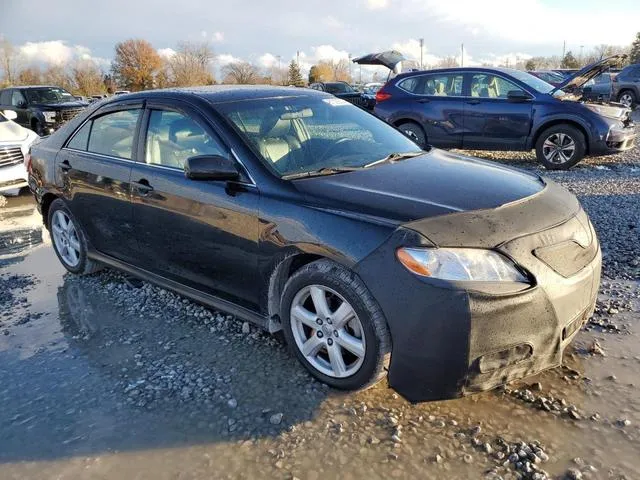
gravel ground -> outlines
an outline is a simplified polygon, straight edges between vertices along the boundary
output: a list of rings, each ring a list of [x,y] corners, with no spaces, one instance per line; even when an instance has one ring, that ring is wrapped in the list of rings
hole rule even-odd
[[[284,479],[359,478],[633,479],[640,478],[640,394],[639,297],[640,159],[637,150],[620,155],[590,159],[568,172],[548,172],[538,169],[528,154],[472,152],[477,155],[538,171],[576,192],[595,225],[602,243],[605,275],[595,313],[567,353],[565,366],[498,390],[455,401],[410,405],[383,384],[365,392],[344,395],[312,380],[278,340],[221,312],[209,310],[167,291],[109,270],[83,278],[64,273],[48,243],[13,258],[0,258],[0,479],[138,478],[143,479],[280,478]]]

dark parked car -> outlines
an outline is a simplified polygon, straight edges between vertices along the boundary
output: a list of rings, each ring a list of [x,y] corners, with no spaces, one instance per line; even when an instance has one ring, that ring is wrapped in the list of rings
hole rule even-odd
[[[365,94],[354,89],[352,86],[345,82],[339,81],[334,82],[318,82],[310,84],[310,88],[316,90],[326,92],[360,107],[367,109],[372,110],[375,104],[375,100],[367,97]]]
[[[622,104],[628,107],[635,107],[640,101],[640,64],[634,64],[626,67],[613,78],[612,85],[612,97]]]
[[[0,110],[13,110],[18,114],[15,122],[26,128],[29,128],[41,136],[51,134],[64,123],[74,117],[84,109],[89,103],[77,100],[73,95],[62,88],[53,86],[16,86],[0,90]]]
[[[553,71],[549,70],[541,70],[537,71],[527,71],[532,75],[537,77],[554,86],[560,85],[564,80],[568,77]]]
[[[624,151],[633,147],[636,135],[631,118],[631,110],[620,105],[585,102],[582,90],[584,84],[621,60],[624,56],[614,56],[587,67],[555,87],[525,72],[510,69],[473,67],[444,69],[400,74],[387,83],[377,94],[375,114],[411,136],[421,147],[429,144],[439,147],[454,148],[500,150],[535,150],[537,158],[547,169],[566,169],[576,164],[586,155],[600,155]]]
[[[360,108],[321,92],[291,88],[218,86],[199,89],[147,91],[110,99],[83,114],[31,149],[29,181],[63,267],[76,274],[90,273],[104,265],[115,267],[257,324],[272,332],[282,330],[291,349],[313,376],[339,389],[367,388],[388,373],[390,385],[411,401],[451,398],[486,389],[561,364],[564,349],[592,312],[599,284],[601,252],[594,228],[575,197],[557,184],[534,175],[432,148],[425,152],[397,130]]]
[[[609,72],[604,72],[585,83],[582,89],[582,95],[584,100],[593,101],[609,102],[612,98],[612,80],[616,74]]]

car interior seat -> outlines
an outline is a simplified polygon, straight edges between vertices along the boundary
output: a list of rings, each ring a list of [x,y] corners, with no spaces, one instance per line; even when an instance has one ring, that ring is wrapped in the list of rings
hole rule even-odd
[[[272,111],[267,114],[260,125],[260,136],[258,140],[258,146],[261,153],[265,158],[274,163],[279,161],[286,157],[291,161],[302,160],[303,154],[301,145],[292,127],[292,120],[284,119],[280,119],[280,112],[276,111]]]

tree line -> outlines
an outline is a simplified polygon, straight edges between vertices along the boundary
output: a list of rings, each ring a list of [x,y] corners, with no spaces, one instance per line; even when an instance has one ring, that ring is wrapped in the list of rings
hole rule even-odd
[[[80,59],[68,64],[54,64],[39,66],[25,64],[19,52],[7,39],[0,40],[0,86],[13,85],[53,84],[64,88],[77,95],[89,96],[97,94],[112,93],[119,88],[134,91],[157,88],[209,85],[217,83],[244,84],[269,84],[302,86],[308,83],[332,81],[352,82],[352,64],[346,59],[335,61],[321,61],[310,67],[308,78],[304,78],[297,62],[293,59],[287,68],[275,67],[261,69],[252,63],[244,61],[234,61],[223,66],[220,71],[222,77],[218,80],[214,74],[216,57],[210,45],[205,42],[182,42],[168,55],[161,55],[148,41],[141,39],[129,39],[116,44],[113,61],[109,70],[105,71],[90,59]],[[525,60],[516,60],[516,64],[509,65],[508,60],[503,66],[529,70],[539,70],[555,68],[578,68],[613,54],[628,53],[627,63],[640,63],[640,31],[632,44],[626,48],[601,44],[585,54],[577,55],[570,50],[562,56],[535,57]],[[458,59],[450,56],[441,59],[435,67],[440,68],[458,66]],[[405,67],[418,67],[415,63],[405,62]]]

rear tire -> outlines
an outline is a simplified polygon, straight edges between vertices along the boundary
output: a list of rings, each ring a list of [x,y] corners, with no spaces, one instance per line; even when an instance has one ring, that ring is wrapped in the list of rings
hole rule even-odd
[[[566,170],[578,163],[584,156],[586,152],[586,140],[584,134],[576,128],[567,124],[559,124],[548,128],[539,136],[535,146],[537,160],[549,170]]]
[[[405,122],[398,125],[397,128],[399,130],[416,143],[420,148],[424,149],[427,145],[427,140],[426,135],[422,127],[418,124],[414,122]]]
[[[630,90],[623,90],[618,96],[617,101],[622,104],[630,108],[634,108],[637,104],[637,100],[636,96],[634,92]]]
[[[56,199],[50,204],[48,215],[48,224],[52,240],[53,248],[61,263],[69,272],[80,275],[85,275],[95,273],[104,267],[100,264],[86,257],[88,251],[86,238],[80,226],[69,210],[64,202],[60,199]]]
[[[323,258],[302,267],[291,276],[285,285],[281,299],[281,315],[283,322],[283,332],[290,350],[313,376],[332,387],[344,390],[358,390],[372,387],[384,377],[389,363],[391,347],[391,338],[383,313],[375,300],[356,274],[329,260]],[[309,341],[315,345],[303,352]],[[323,303],[325,308],[315,308]]]

